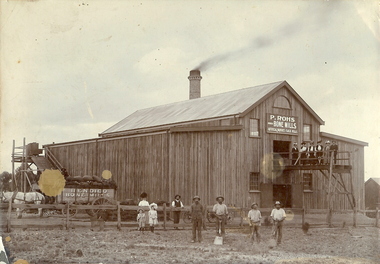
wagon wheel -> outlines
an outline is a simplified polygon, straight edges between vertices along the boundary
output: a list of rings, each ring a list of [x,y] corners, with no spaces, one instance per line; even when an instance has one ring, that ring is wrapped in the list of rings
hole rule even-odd
[[[235,213],[234,212],[230,212],[228,215],[226,220],[228,224],[232,223],[234,219]]]
[[[190,212],[187,211],[183,213],[183,221],[186,223],[191,223],[192,221],[192,217]]]
[[[112,200],[107,198],[101,197],[96,199],[92,202],[92,205],[113,205],[116,203]],[[111,210],[97,209],[93,209],[91,210],[93,215],[97,215],[98,216],[102,213],[106,213]]]
[[[77,213],[78,210],[76,209],[69,209],[69,215],[70,217],[74,217]],[[62,209],[62,214],[65,215],[66,215],[66,213],[67,209],[65,208]]]
[[[217,218],[214,212],[207,211],[207,216],[206,216],[208,221],[211,223],[215,223]]]
[[[85,209],[85,211],[88,215],[92,217],[93,216],[95,216],[95,214],[94,214],[92,209]]]

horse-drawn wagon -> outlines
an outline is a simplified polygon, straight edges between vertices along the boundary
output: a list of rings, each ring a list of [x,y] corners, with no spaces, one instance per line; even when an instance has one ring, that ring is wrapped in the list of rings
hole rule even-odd
[[[62,204],[66,204],[68,203],[72,204],[97,205],[111,205],[116,204],[115,199],[116,192],[117,188],[116,183],[112,180],[107,180],[97,176],[70,176],[66,178],[66,183],[64,188],[61,194],[56,197],[56,203]],[[89,209],[85,211],[91,216],[96,215],[99,211],[99,209]],[[73,216],[77,213],[77,209],[69,209],[70,216]]]

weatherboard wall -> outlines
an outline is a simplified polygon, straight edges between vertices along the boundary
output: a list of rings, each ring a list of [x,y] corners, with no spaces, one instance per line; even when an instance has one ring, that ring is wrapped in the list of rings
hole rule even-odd
[[[138,200],[140,192],[146,191],[149,195],[149,201],[172,200],[175,194],[180,194],[185,204],[190,204],[194,195],[199,195],[203,204],[214,204],[216,195],[224,195],[228,205],[248,207],[254,200],[262,207],[271,207],[273,203],[273,184],[293,185],[293,207],[303,205],[307,208],[327,208],[326,192],[327,178],[317,171],[292,171],[287,174],[273,172],[273,164],[270,160],[273,154],[273,141],[289,141],[289,152],[292,142],[303,142],[302,128],[303,124],[311,124],[311,137],[315,142],[320,139],[326,141],[326,137],[321,138],[319,128],[320,122],[285,85],[241,116],[222,117],[208,121],[195,121],[180,125],[155,128],[156,134],[140,134],[110,138],[101,138],[70,143],[47,145],[71,175],[101,175],[103,170],[110,170],[118,186],[117,199],[121,201],[128,199]],[[364,163],[364,146],[339,140],[339,149],[354,152],[352,159],[355,193],[360,209],[363,203]],[[298,117],[298,135],[290,135],[270,133],[266,132],[267,113]],[[346,194],[334,194],[334,209],[350,209]],[[249,118],[260,119],[260,137],[249,137]],[[261,190],[249,191],[249,178],[250,172],[259,172]],[[303,183],[302,173],[309,172],[313,174],[313,190],[305,192],[300,187]],[[291,109],[274,107],[274,101],[280,96],[284,96],[290,101]]]

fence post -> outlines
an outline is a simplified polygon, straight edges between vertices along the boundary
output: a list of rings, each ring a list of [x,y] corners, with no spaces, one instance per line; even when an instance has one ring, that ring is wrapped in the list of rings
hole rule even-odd
[[[165,231],[166,229],[166,223],[167,219],[166,210],[166,203],[164,203],[163,206],[164,218],[164,222],[163,227]]]
[[[206,222],[208,211],[207,207],[205,207],[204,214],[204,218],[203,216],[202,222],[203,230],[207,231],[205,230],[207,230]],[[191,213],[191,208],[190,211]]]
[[[245,213],[242,207],[240,209],[240,227],[243,227],[243,222]]]
[[[12,198],[11,200],[10,198],[9,203],[7,218],[7,232],[11,232],[11,219],[12,203]]]
[[[302,211],[302,226],[304,226],[305,222],[305,209],[303,206]]]
[[[117,229],[120,230],[121,230],[121,214],[120,201],[117,201]]]
[[[375,211],[376,215],[375,222],[375,227],[378,227],[379,215],[379,209],[380,208],[376,207],[376,213]]]
[[[69,209],[70,205],[69,207],[69,201],[66,205],[66,230],[69,230]]]
[[[328,211],[327,221],[328,220],[327,222],[329,227],[332,227],[332,208],[329,208]]]

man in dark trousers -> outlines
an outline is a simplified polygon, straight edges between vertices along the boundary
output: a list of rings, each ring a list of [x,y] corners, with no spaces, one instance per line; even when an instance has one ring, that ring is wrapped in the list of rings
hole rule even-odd
[[[320,141],[317,141],[317,144],[315,148],[316,154],[318,161],[318,163],[319,165],[323,164],[323,151],[324,149],[321,143],[322,143],[322,140],[318,140]]]
[[[224,197],[220,195],[216,199],[217,203],[213,206],[213,212],[215,213],[217,222],[216,223],[216,231],[219,236],[224,236],[225,234],[225,226],[227,219],[228,215],[228,211],[227,206],[223,203],[224,201]]]
[[[307,159],[306,161],[307,155],[307,150],[308,150],[306,146],[306,143],[304,142],[301,143],[300,154],[300,164],[303,165],[307,164]]]
[[[309,164],[311,165],[315,165],[317,163],[315,150],[314,141],[312,141],[311,140],[310,145],[308,148],[308,152],[309,156],[308,155],[309,160]]]
[[[338,148],[337,142],[335,140],[331,142],[333,143],[332,144],[330,148],[330,152],[331,150],[333,155],[334,161],[333,161],[334,163],[332,164],[336,164],[336,163]]]
[[[330,143],[331,144],[329,140],[327,140],[325,144],[324,153],[325,158],[324,159],[325,164],[330,164],[330,159],[331,155],[330,150],[331,152],[331,147]]]
[[[174,201],[172,203],[173,212],[173,216],[174,220],[173,220],[175,227],[173,228],[178,229],[178,225],[180,220],[181,209],[184,208],[183,204],[180,199],[181,199],[181,196],[177,194],[175,197]]]
[[[299,155],[299,151],[297,146],[297,142],[294,142],[291,152],[292,152],[292,165],[296,165],[297,160]]]
[[[204,216],[204,209],[202,205],[200,203],[200,197],[198,196],[194,196],[193,199],[193,203],[191,206],[190,211],[192,219],[192,238],[191,242],[194,243],[196,240],[196,236],[198,233],[198,242],[202,242],[202,223]]]

